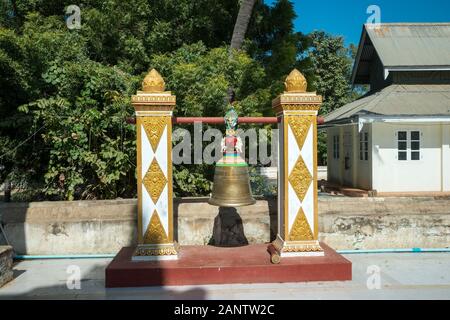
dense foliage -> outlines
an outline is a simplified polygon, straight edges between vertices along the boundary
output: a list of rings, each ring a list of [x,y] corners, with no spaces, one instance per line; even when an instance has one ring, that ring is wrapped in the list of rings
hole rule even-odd
[[[328,112],[348,101],[351,96],[348,80],[351,61],[341,39],[322,33],[304,35],[294,31],[293,22],[295,15],[292,4],[286,0],[280,0],[272,7],[256,0],[243,50],[228,58],[228,46],[239,7],[239,1],[221,0],[142,0],[130,1],[108,0],[86,0],[81,6],[81,29],[68,30],[65,21],[65,9],[73,1],[57,0],[18,0],[1,2],[0,11],[0,183],[9,178],[15,186],[37,191],[29,197],[36,199],[96,199],[135,196],[135,127],[123,121],[134,113],[129,99],[139,88],[142,78],[151,67],[157,68],[166,80],[167,88],[177,95],[176,116],[216,116],[223,113],[226,90],[231,86],[235,89],[239,112],[246,115],[272,115],[271,100],[283,90],[282,81],[291,68],[297,67],[306,74],[311,88],[326,96],[324,111]],[[181,165],[174,168],[175,192],[179,195],[199,195],[208,193],[212,176],[211,165]]]

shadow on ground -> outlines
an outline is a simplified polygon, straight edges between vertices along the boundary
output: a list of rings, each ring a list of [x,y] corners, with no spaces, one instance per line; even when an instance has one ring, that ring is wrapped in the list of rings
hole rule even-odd
[[[158,300],[202,300],[207,299],[207,292],[203,289],[190,286],[185,289],[174,290],[169,287],[158,286],[150,287],[110,288],[105,288],[104,271],[107,264],[105,260],[96,266],[82,271],[80,281],[76,280],[76,273],[70,273],[64,272],[79,261],[61,260],[57,263],[61,264],[58,273],[48,280],[51,285],[45,286],[40,285],[45,277],[36,278],[32,270],[24,270],[21,267],[21,262],[16,263],[14,270],[14,279],[10,282],[0,289],[0,300],[6,300],[19,299],[23,300],[42,299],[52,300],[87,299],[95,299],[99,300],[106,299],[116,299],[125,300],[129,299]],[[83,270],[83,265],[79,267]]]

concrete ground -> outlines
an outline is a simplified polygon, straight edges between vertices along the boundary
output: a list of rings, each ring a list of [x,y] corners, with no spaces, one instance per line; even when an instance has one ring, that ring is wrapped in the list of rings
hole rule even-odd
[[[254,284],[214,285],[167,287],[124,288],[104,289],[104,269],[111,259],[32,260],[17,262],[14,268],[15,279],[0,289],[0,299],[167,299],[332,299],[450,299],[450,253],[402,253],[400,254],[357,254],[345,255],[353,264],[353,280],[345,282],[329,282]],[[80,289],[69,289],[68,286],[77,286],[76,277],[78,269],[81,275]]]

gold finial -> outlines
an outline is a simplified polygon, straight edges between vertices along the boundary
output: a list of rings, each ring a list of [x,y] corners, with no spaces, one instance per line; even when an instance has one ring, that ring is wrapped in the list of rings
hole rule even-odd
[[[163,78],[162,77],[156,69],[152,69],[145,77],[142,83],[142,87],[144,92],[164,92],[165,88],[165,83]]]
[[[287,77],[284,84],[287,92],[306,92],[307,84],[306,78],[305,78],[301,72],[296,69],[295,69],[291,71],[291,72]]]

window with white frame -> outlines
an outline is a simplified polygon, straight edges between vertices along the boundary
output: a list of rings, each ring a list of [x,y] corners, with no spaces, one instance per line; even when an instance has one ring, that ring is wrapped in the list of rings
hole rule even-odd
[[[368,157],[369,151],[369,146],[368,148],[369,142],[369,133],[367,132],[360,132],[359,137],[359,146],[360,160],[368,160],[369,156]]]
[[[334,135],[333,138],[333,158],[335,159],[339,159],[339,152],[340,154],[339,145],[339,135]]]
[[[413,130],[409,131],[397,131],[397,138],[398,160],[401,161],[405,161],[409,160],[414,161],[420,160],[420,149],[421,145],[420,141],[421,139],[421,135],[420,131]],[[409,153],[409,158],[408,156]]]

